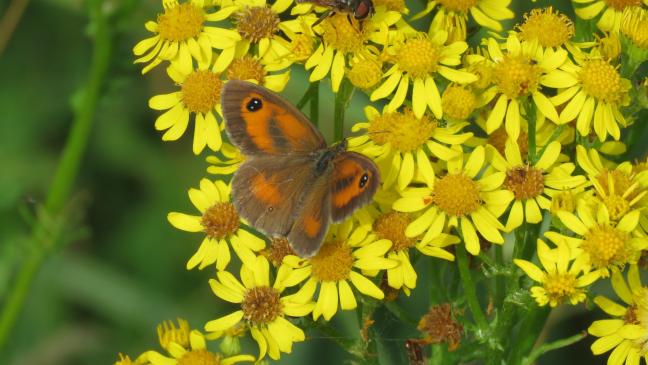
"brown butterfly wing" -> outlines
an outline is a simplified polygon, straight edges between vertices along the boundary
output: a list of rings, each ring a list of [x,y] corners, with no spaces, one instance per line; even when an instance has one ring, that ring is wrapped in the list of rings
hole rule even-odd
[[[253,227],[271,236],[285,236],[289,233],[304,198],[313,187],[312,159],[305,155],[295,155],[293,156],[260,156],[252,157],[241,165],[234,175],[232,181],[232,189],[233,203],[239,214]]]
[[[226,129],[231,141],[246,155],[283,155],[293,153],[307,153],[326,148],[326,142],[321,134],[299,110],[280,96],[263,87],[245,81],[231,80],[224,85],[222,93],[222,107]]]
[[[358,208],[370,202],[380,184],[380,174],[375,164],[372,160],[361,154],[353,152],[344,152],[335,157],[334,162],[331,184],[331,217],[334,222],[339,222],[351,214]]]
[[[307,195],[304,196],[303,205],[296,217],[287,238],[292,248],[300,257],[307,258],[314,256],[319,250],[326,235],[330,220],[330,192],[329,185],[331,174],[330,171],[312,180],[312,186]]]

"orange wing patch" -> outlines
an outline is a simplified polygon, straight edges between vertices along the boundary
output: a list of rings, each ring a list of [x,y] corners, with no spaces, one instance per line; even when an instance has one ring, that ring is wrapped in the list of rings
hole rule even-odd
[[[321,219],[312,215],[310,215],[305,218],[303,223],[304,225],[304,231],[306,235],[313,238],[317,236],[322,226],[322,224]]]
[[[363,173],[367,173],[370,180],[372,177],[371,171],[366,171],[358,164],[354,161],[350,160],[344,160],[336,166],[334,177],[334,184],[340,182],[346,182],[346,185],[341,189],[336,191],[333,195],[333,203],[335,207],[340,208],[345,206],[354,198],[360,194],[364,189],[358,186]]]
[[[251,185],[250,190],[254,196],[264,203],[270,205],[278,205],[282,200],[282,195],[278,188],[278,187],[273,178],[268,179],[262,174],[264,173],[259,173],[251,179],[250,183]]]
[[[241,113],[246,125],[246,130],[255,145],[261,150],[271,152],[274,150],[273,141],[269,133],[269,125],[273,112],[270,107],[265,107],[253,112],[248,112],[247,107],[248,103],[254,98],[261,100],[264,104],[268,102],[260,95],[252,92],[248,97],[242,99],[240,106]]]
[[[272,107],[275,111],[276,115],[275,116],[278,126],[284,134],[286,138],[293,147],[299,149],[302,145],[304,140],[312,137],[312,131],[293,115],[289,113],[287,113],[278,106],[273,104]]]

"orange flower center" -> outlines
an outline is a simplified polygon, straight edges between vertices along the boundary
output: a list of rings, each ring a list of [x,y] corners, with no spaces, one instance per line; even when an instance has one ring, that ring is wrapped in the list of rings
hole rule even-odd
[[[478,184],[466,175],[460,173],[458,174],[449,174],[436,181],[432,197],[432,201],[442,210],[446,213],[452,216],[465,216],[477,210],[483,204],[479,194],[480,190]]]
[[[268,324],[274,321],[275,319],[283,314],[283,305],[280,299],[280,293],[276,289],[269,287],[254,287],[245,292],[241,307],[244,314],[244,318],[254,324]]]
[[[166,8],[164,14],[158,15],[157,24],[158,22],[158,31],[161,38],[168,41],[184,41],[190,38],[193,38],[199,35],[203,28],[203,24],[205,19],[203,10],[199,7],[191,3],[178,4],[172,7]]]
[[[207,236],[212,238],[221,239],[232,235],[239,227],[239,217],[237,212],[232,203],[228,202],[219,202],[206,210],[202,218],[201,223]]]
[[[325,242],[315,256],[310,259],[312,267],[312,273],[313,277],[320,281],[340,281],[348,278],[352,268],[354,260],[352,254],[352,249],[345,241],[337,240]]]

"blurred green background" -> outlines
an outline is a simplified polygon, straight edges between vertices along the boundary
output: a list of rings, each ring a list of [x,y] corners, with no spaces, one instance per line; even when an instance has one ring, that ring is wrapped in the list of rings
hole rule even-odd
[[[163,143],[152,125],[158,114],[147,107],[148,98],[174,89],[161,66],[142,78],[139,66],[133,64],[132,46],[146,35],[142,24],[162,10],[160,1],[117,0],[100,3],[101,10],[111,13],[108,23],[112,45],[107,72],[98,97],[88,144],[70,200],[64,207],[66,222],[41,217],[39,221],[53,231],[60,230],[60,248],[54,249],[38,272],[5,348],[0,351],[0,364],[109,364],[116,360],[118,351],[134,356],[148,349],[159,350],[154,327],[163,320],[184,317],[198,329],[206,322],[231,310],[214,297],[206,283],[214,269],[187,272],[184,266],[202,237],[177,231],[165,221],[168,211],[194,212],[185,192],[206,175],[205,154],[196,158],[191,152],[191,128],[180,143]],[[34,215],[44,201],[74,116],[73,109],[83,98],[80,88],[87,83],[92,56],[92,37],[97,25],[89,21],[89,4],[80,0],[40,0],[29,3],[0,58],[0,305],[6,304],[8,289],[16,282],[16,272],[38,246],[31,237]],[[306,342],[296,344],[292,355],[284,355],[281,363],[338,363],[348,358],[339,348],[319,334],[310,332]],[[600,311],[586,312],[580,308],[558,311],[550,318],[551,338],[565,337],[587,328],[593,318],[602,318]],[[403,340],[416,334],[412,331],[393,332],[399,323],[384,312],[378,312],[377,331],[384,334],[385,360],[395,364],[408,362],[402,352]],[[399,299],[415,318],[425,313],[428,290],[444,290],[426,281],[427,265],[443,265],[434,260],[420,260],[419,287],[410,299]],[[604,363],[604,357],[593,358],[589,350],[591,337],[576,345],[548,355],[541,363]],[[295,102],[305,90],[305,74],[296,70],[285,94]],[[345,313],[334,321],[350,336],[358,336],[353,313]],[[360,103],[347,116],[347,122],[362,119]],[[571,14],[567,1],[536,3],[536,7],[552,3]],[[332,110],[322,107],[321,124],[325,124]],[[1,0],[0,17],[7,11],[10,1]],[[323,97],[331,98],[328,84],[322,86]],[[530,3],[520,2],[514,6],[528,8]],[[254,355],[256,346],[246,347]],[[328,136],[331,128],[323,127]]]

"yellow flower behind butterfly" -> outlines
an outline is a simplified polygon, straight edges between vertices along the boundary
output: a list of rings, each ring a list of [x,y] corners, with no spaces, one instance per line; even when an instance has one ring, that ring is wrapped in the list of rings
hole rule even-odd
[[[193,0],[181,3],[176,0],[163,0],[164,13],[158,15],[157,21],[150,21],[145,24],[146,29],[156,35],[141,41],[133,47],[133,52],[136,56],[140,56],[134,63],[148,63],[141,72],[145,73],[165,60],[170,62],[173,66],[185,73],[189,73],[192,68],[192,59],[204,63],[210,63],[212,59],[212,48],[224,50],[232,49],[241,36],[234,30],[207,25],[207,22],[213,22],[223,20],[230,16],[237,8],[232,6],[224,7],[213,13],[209,13],[205,10],[206,6],[203,0]]]
[[[599,338],[591,344],[591,350],[596,356],[612,350],[608,358],[608,365],[639,365],[642,357],[647,361],[648,353],[648,287],[642,286],[638,265],[631,265],[627,273],[627,281],[619,270],[613,271],[611,279],[612,286],[617,297],[624,303],[620,304],[604,296],[595,296],[594,303],[612,318],[594,321],[587,330],[589,334]]]
[[[448,40],[448,33],[444,31],[439,31],[430,36],[424,33],[418,33],[403,36],[404,38],[389,46],[386,51],[390,58],[392,65],[384,74],[385,81],[373,91],[370,97],[371,101],[387,98],[392,95],[386,109],[394,112],[404,103],[411,85],[412,95],[412,108],[415,116],[420,119],[428,108],[429,108],[437,119],[441,118],[443,114],[440,92],[434,78],[439,76],[459,84],[466,84],[477,80],[477,76],[467,71],[454,68],[461,64],[461,56],[468,48],[467,42],[459,41],[446,44]]]
[[[411,187],[402,192],[402,197],[394,202],[393,209],[400,212],[421,213],[407,228],[406,234],[409,238],[423,234],[434,237],[452,227],[461,236],[468,252],[477,256],[480,251],[479,234],[489,243],[504,244],[504,239],[501,233],[505,228],[497,219],[502,215],[514,197],[514,193],[502,189],[506,173],[487,171],[480,175],[486,164],[486,154],[483,146],[478,146],[464,159],[463,152],[458,157],[447,162],[447,174],[440,177],[435,176],[428,182],[426,187]]]
[[[587,287],[599,278],[599,272],[582,273],[583,261],[578,259],[571,261],[569,248],[565,243],[558,244],[558,248],[552,249],[542,240],[538,238],[537,245],[537,251],[539,260],[545,270],[526,260],[515,259],[514,263],[524,271],[531,279],[540,284],[531,288],[531,293],[540,307],[548,305],[555,307],[565,302],[570,302],[573,306],[585,300]]]
[[[293,286],[304,282],[300,290],[291,296],[292,300],[302,303],[307,303],[311,301],[319,289],[315,306],[313,310],[313,317],[316,321],[321,316],[328,321],[337,313],[338,309],[347,310],[356,309],[357,301],[353,290],[349,282],[362,294],[379,300],[384,298],[384,293],[369,277],[375,276],[379,271],[393,268],[397,266],[398,262],[384,257],[392,245],[387,239],[379,239],[374,235],[369,233],[371,228],[367,226],[360,226],[354,229],[352,220],[348,220],[341,224],[330,228],[327,237],[316,255],[309,259],[302,259],[293,255],[286,256],[283,260],[283,264],[294,269],[285,281],[284,285]]]
[[[361,153],[374,159],[382,171],[382,181],[384,189],[389,189],[395,182],[398,189],[402,190],[411,183],[414,178],[420,175],[427,181],[431,180],[434,173],[430,160],[430,156],[444,160],[448,160],[460,154],[446,145],[458,145],[463,143],[471,137],[473,133],[462,133],[462,129],[468,123],[458,123],[450,127],[441,127],[438,122],[432,116],[426,115],[417,119],[411,110],[390,112],[385,110],[382,114],[372,106],[366,106],[365,115],[369,122],[356,123],[351,131],[355,132],[366,130],[363,134],[349,139],[350,149]]]
[[[313,302],[298,303],[289,296],[282,296],[290,270],[286,265],[280,268],[272,285],[270,281],[270,264],[264,256],[257,256],[254,260],[243,264],[240,273],[240,281],[230,273],[226,271],[218,271],[215,279],[210,279],[209,283],[215,295],[228,302],[240,305],[240,308],[232,313],[206,323],[205,330],[212,333],[213,337],[220,337],[228,330],[234,327],[242,325],[248,330],[259,347],[258,361],[262,360],[266,355],[275,360],[279,359],[282,353],[290,353],[294,342],[304,341],[305,335],[303,331],[286,318],[286,316],[297,317],[308,315],[313,309]]]
[[[192,149],[197,156],[207,147],[214,151],[218,151],[222,145],[222,131],[224,127],[220,121],[221,117],[221,90],[224,82],[219,74],[212,71],[207,63],[200,63],[198,68],[185,73],[172,67],[167,68],[167,73],[178,86],[180,90],[165,94],[153,96],[149,101],[149,107],[155,110],[164,111],[155,121],[155,129],[163,132],[162,141],[175,141],[182,137],[187,130],[192,115],[195,122]]]
[[[509,138],[505,147],[505,158],[493,147],[488,145],[487,150],[491,156],[491,165],[497,170],[505,173],[504,187],[513,193],[515,197],[505,226],[507,231],[511,231],[526,222],[533,223],[539,223],[543,220],[542,210],[550,210],[551,204],[549,190],[565,190],[574,188],[587,182],[583,176],[570,176],[570,172],[573,168],[573,164],[568,163],[556,165],[561,149],[560,143],[555,141],[546,146],[543,150],[538,150],[541,154],[533,164],[529,162],[526,155],[522,156],[518,144]]]
[[[362,25],[354,18],[349,18],[343,13],[336,13],[326,18],[314,29],[322,41],[305,63],[306,70],[312,70],[309,77],[310,82],[318,81],[330,74],[332,91],[337,93],[348,68],[350,59],[357,57],[369,57],[372,53],[370,49],[375,48],[375,44],[387,42],[389,29],[395,25],[401,18],[401,14],[395,11],[389,11],[381,7],[370,17],[362,21]]]
[[[238,169],[245,159],[244,155],[235,147],[228,143],[224,143],[219,152],[221,156],[208,156],[205,161],[210,164],[207,169],[208,173],[216,175],[231,175]]]
[[[234,24],[235,30],[240,37],[234,48],[228,48],[222,52],[216,65],[217,70],[224,70],[234,58],[234,53],[243,49],[245,54],[252,49],[255,56],[268,62],[280,62],[284,68],[290,65],[288,58],[290,51],[281,35],[282,29],[286,26],[281,18],[292,3],[292,0],[278,0],[271,3],[265,0],[224,0],[220,3],[225,7],[234,6],[237,10],[232,13],[230,19]]]
[[[372,225],[372,233],[379,239],[384,239],[390,241],[391,245],[386,258],[399,262],[397,266],[386,270],[387,278],[387,284],[393,289],[402,289],[406,295],[410,295],[411,290],[415,288],[418,276],[411,260],[410,252],[414,249],[425,255],[451,261],[454,261],[454,255],[444,248],[460,242],[458,237],[444,233],[434,236],[407,237],[405,232],[412,219],[411,214],[393,211],[389,211],[376,216]]]
[[[241,226],[238,214],[230,200],[231,187],[220,181],[211,181],[207,179],[201,179],[199,189],[193,188],[189,190],[189,197],[194,206],[199,210],[200,215],[192,215],[176,212],[169,213],[167,219],[173,226],[181,230],[191,232],[203,232],[205,236],[198,250],[189,260],[186,266],[189,271],[197,266],[201,269],[215,263],[217,270],[225,270],[231,259],[230,244],[242,261],[248,261],[255,256],[254,252],[258,252],[265,247],[265,242],[248,231],[246,227]]]
[[[438,31],[448,31],[450,41],[465,41],[467,33],[467,22],[470,16],[477,24],[494,31],[501,32],[503,28],[500,22],[507,19],[512,19],[515,14],[508,7],[512,0],[475,0],[471,1],[451,0],[433,0],[427,2],[426,8],[421,12],[413,17],[413,20],[419,19],[436,9],[435,14],[430,25],[430,33]]]
[[[254,356],[248,355],[237,355],[225,357],[221,354],[212,352],[207,349],[205,336],[199,330],[191,330],[185,320],[179,319],[179,325],[177,328],[171,321],[158,326],[158,335],[160,344],[168,353],[170,357],[155,351],[148,351],[142,355],[148,360],[147,364],[156,365],[181,365],[194,364],[217,365],[229,365],[244,362],[251,362],[255,361]]]

